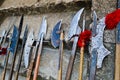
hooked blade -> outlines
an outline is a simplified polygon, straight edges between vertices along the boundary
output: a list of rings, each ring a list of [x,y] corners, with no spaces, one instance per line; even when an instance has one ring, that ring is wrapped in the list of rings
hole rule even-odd
[[[68,34],[68,40],[74,35],[76,34],[77,26],[78,26],[78,22],[80,19],[82,13],[84,9],[85,8],[83,8],[79,10],[75,15],[72,20],[70,24],[70,28]]]
[[[92,32],[92,36],[98,35],[97,34],[96,30],[97,26],[97,16],[95,11],[93,11],[93,21]]]
[[[34,36],[33,31],[32,29],[28,35],[28,37],[25,45],[24,54],[24,63],[26,68],[27,68],[29,64],[29,60],[31,48],[30,46],[32,45],[34,41]]]
[[[59,23],[58,21],[54,28],[52,32],[51,39],[51,43],[53,46],[55,48],[59,46],[59,42],[57,41],[60,41],[60,33],[57,33],[59,30],[60,32],[61,24],[62,21],[60,19]]]
[[[15,48],[17,43],[18,36],[19,34],[18,29],[14,24],[14,28],[12,37],[10,47],[10,52],[14,53],[15,52]]]
[[[43,37],[46,35],[47,27],[47,22],[45,18],[45,15],[42,20],[42,21],[39,32],[38,41],[39,41],[43,33],[44,36]]]

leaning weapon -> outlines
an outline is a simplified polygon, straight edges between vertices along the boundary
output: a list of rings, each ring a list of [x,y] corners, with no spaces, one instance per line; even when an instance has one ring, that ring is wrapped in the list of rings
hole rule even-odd
[[[29,66],[27,70],[27,75],[26,80],[30,80],[31,78],[33,67],[35,61],[36,53],[38,45],[37,43],[35,46],[35,48],[33,45],[34,39],[34,33],[32,29],[28,35],[26,46],[25,50],[26,48],[25,52],[26,51],[24,55],[24,59],[25,60],[27,60],[27,63],[29,59],[29,55],[27,55],[31,53],[30,52],[31,48],[32,48],[32,54]],[[28,62],[27,64],[26,61],[24,61],[26,65],[28,65]],[[25,58],[26,56],[28,58],[26,59]],[[29,46],[33,46],[33,47],[32,47]]]
[[[9,26],[7,31],[5,33],[3,37],[3,43],[1,40],[2,44],[1,42],[1,47],[5,47],[4,45],[5,45],[7,37],[9,34],[9,33],[13,26],[13,23],[15,19],[12,19],[9,24],[8,26]],[[5,63],[4,68],[2,74],[2,80],[5,80],[6,69],[7,67],[9,57],[9,53],[10,53],[8,49],[7,51],[7,55],[6,53],[7,56],[5,58]],[[6,49],[7,48],[9,48],[11,43],[10,37],[9,40],[7,47],[6,45]]]
[[[14,38],[14,36],[16,37],[12,40],[11,41],[10,48],[10,52],[14,53],[13,54],[12,65],[10,69],[10,74],[8,78],[8,80],[12,80],[13,71],[15,63],[15,61],[17,53],[17,49],[20,36],[22,28],[23,23],[23,19],[24,15],[22,15],[20,21],[18,32],[17,34],[13,35]]]
[[[103,59],[108,55],[110,54],[110,51],[109,51],[104,47],[103,42],[103,34],[105,26],[105,22],[104,24],[105,20],[105,18],[100,19],[97,25],[97,16],[94,10],[93,15],[93,24],[92,31],[91,46],[91,50],[90,54],[91,52],[91,56],[90,71],[89,80],[95,80],[96,67],[99,68],[103,67],[102,66]]]
[[[72,20],[71,25],[70,23],[70,28],[68,34],[68,39],[70,39],[73,35],[78,34],[80,34],[81,30],[79,26],[78,27],[78,22],[84,9],[85,8],[83,8],[79,10],[75,15]],[[73,42],[72,51],[70,57],[68,66],[66,74],[65,80],[70,80],[73,67],[75,56],[76,49],[77,45],[78,37],[75,37]]]
[[[31,48],[30,46],[33,44],[34,40],[34,36],[33,31],[32,29],[28,35],[28,37],[25,45],[24,54],[24,60],[25,68],[28,68],[29,63],[30,59],[29,61]]]
[[[56,48],[59,46],[59,57],[58,70],[58,80],[62,80],[62,69],[63,55],[63,44],[64,34],[62,29],[61,31],[61,21],[62,23],[61,19],[55,26],[53,29],[51,37],[51,43],[55,49]]]
[[[79,73],[79,80],[82,80],[83,67],[84,57],[84,46],[81,46],[80,53],[80,64],[79,68],[80,66]],[[82,32],[84,32],[85,28],[85,14],[83,18],[83,23]],[[82,41],[82,45],[86,44],[84,43],[86,42]]]
[[[22,41],[22,47],[20,51],[20,56],[19,57],[17,66],[15,76],[15,80],[18,80],[18,77],[21,64],[23,54],[24,48],[27,38],[28,31],[28,27],[26,26],[24,33],[24,35]]]
[[[114,80],[120,80],[120,49],[119,51],[120,45],[120,22],[119,22],[116,29],[116,48],[115,61],[115,75]],[[120,0],[117,0],[117,8],[120,8]]]
[[[39,32],[38,37],[37,43],[39,46],[38,45],[38,50],[37,59],[34,72],[33,80],[36,80],[37,78],[39,68],[40,62],[40,58],[42,50],[43,38],[45,37],[47,28],[47,22],[44,16],[43,18]]]

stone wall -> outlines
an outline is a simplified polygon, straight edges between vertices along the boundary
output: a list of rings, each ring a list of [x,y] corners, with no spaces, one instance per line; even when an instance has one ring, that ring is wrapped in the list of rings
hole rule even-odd
[[[107,13],[111,12],[116,9],[116,3],[118,3],[114,0],[109,0],[105,1],[101,0],[58,0],[13,0],[2,0],[0,5],[0,16],[2,17],[0,20],[1,27],[0,28],[0,34],[3,29],[7,29],[10,21],[12,19],[14,19],[14,23],[17,27],[19,24],[20,16],[21,14],[25,14],[23,28],[21,38],[23,37],[23,34],[25,26],[28,24],[29,28],[29,32],[32,28],[33,29],[35,33],[35,37],[37,37],[39,28],[40,28],[40,24],[43,16],[46,16],[47,20],[48,27],[47,30],[47,34],[45,40],[46,42],[43,48],[43,53],[42,55],[40,68],[39,72],[39,76],[40,76],[45,79],[51,80],[52,77],[52,79],[57,79],[57,75],[58,55],[58,49],[59,48],[55,49],[51,46],[50,39],[50,35],[55,24],[61,19],[62,19],[62,26],[64,26],[65,36],[65,41],[67,37],[68,28],[69,30],[71,20],[76,12],[83,7],[85,7],[86,15],[86,26],[88,29],[91,22],[91,9],[95,10],[97,12],[98,18],[100,18],[104,17]],[[94,80],[113,80],[114,74],[114,64],[115,40],[115,30],[113,30],[112,33],[109,31],[105,31],[104,41],[105,43],[104,44],[111,52],[111,54],[105,58],[104,62],[103,63],[103,67],[96,72],[96,79]],[[69,46],[67,46],[64,48],[63,67],[63,80],[64,80],[67,67],[68,64],[71,51],[71,47],[69,48],[65,48]],[[90,58],[89,53],[87,48],[85,52],[84,65],[83,76],[83,80],[87,80],[88,78],[89,70],[89,66],[88,68]],[[79,59],[79,48],[77,51],[77,55],[75,61],[74,67],[71,80],[78,80]],[[22,65],[20,73],[20,77],[18,77],[22,80],[25,80],[25,74],[24,70],[26,70],[23,63],[22,64]],[[3,63],[4,57],[2,56],[0,56],[1,68],[0,70],[2,71],[2,69],[4,62]],[[7,72],[8,75],[9,73],[9,68],[11,64],[12,54],[10,56],[9,64]],[[16,62],[17,64],[18,58],[20,53],[18,51]],[[13,17],[12,18],[13,12],[15,16]],[[80,25],[81,27],[81,22]],[[7,80],[7,76],[6,79]]]

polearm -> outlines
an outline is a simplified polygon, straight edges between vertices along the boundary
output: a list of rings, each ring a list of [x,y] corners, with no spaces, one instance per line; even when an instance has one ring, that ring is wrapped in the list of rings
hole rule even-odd
[[[32,43],[30,46],[32,46],[32,48],[32,54],[29,66],[27,70],[27,75],[26,80],[30,80],[31,78],[32,73],[34,64],[37,51],[38,44],[34,45],[36,46],[33,46],[32,45],[33,45],[34,38],[34,34],[33,30],[29,33],[27,41],[28,41]],[[27,44],[27,43],[26,42],[26,44]],[[27,62],[27,64],[28,64],[28,63]]]
[[[120,21],[117,26],[116,33],[116,48],[115,61],[115,73],[114,80],[120,80],[120,49],[119,51],[120,45]],[[120,8],[120,0],[117,0],[117,8]]]
[[[3,72],[2,80],[5,80],[6,69],[7,67],[9,57],[10,51],[10,44],[13,42],[11,40],[15,39],[17,37],[15,35],[18,34],[18,29],[16,27],[15,25],[14,27],[12,36],[13,34],[14,36],[13,35],[11,39],[9,39],[8,49],[7,50],[7,55],[5,59],[5,66]]]
[[[10,74],[8,78],[8,80],[12,80],[13,71],[15,63],[17,53],[17,49],[20,36],[22,28],[23,23],[23,19],[24,15],[22,15],[20,21],[18,32],[18,35],[16,35],[17,37],[14,42],[16,43],[10,44],[11,47],[9,48],[13,49],[11,51],[13,54],[12,65],[10,69]]]
[[[8,49],[7,51],[7,56],[5,58],[5,63],[4,68],[2,74],[2,80],[5,80],[6,69],[7,67],[9,57],[9,53],[10,53]],[[1,45],[1,46],[5,47],[3,46],[6,42],[7,37],[9,34],[9,33],[13,26],[13,21],[14,22],[13,20],[12,22],[10,20],[9,26],[10,26],[5,34],[4,37],[3,41]],[[11,43],[11,40],[9,38],[9,42],[6,48],[9,48]],[[11,22],[12,23],[12,24],[10,27]]]
[[[62,20],[61,20],[58,22],[57,23],[53,29],[51,37],[51,43],[54,48],[57,48],[59,45],[59,57],[58,70],[58,80],[62,80],[62,69],[63,55],[63,44],[64,34],[62,29],[61,31],[61,24]]]
[[[45,17],[43,17],[43,18],[39,32],[37,43],[39,44],[38,48],[38,52],[37,59],[34,72],[33,80],[36,80],[38,75],[39,67],[40,63],[40,59],[42,50],[43,38],[45,37],[47,28],[47,23]]]
[[[97,47],[94,47],[91,53],[91,57],[90,68],[89,80],[95,80],[96,69],[97,65]],[[92,33],[92,37],[95,37],[97,34],[97,30],[96,32],[97,26],[97,16],[94,10],[93,15],[93,20]],[[93,44],[95,43],[90,43]],[[93,40],[92,39],[92,41],[93,41]],[[93,46],[92,45],[92,47],[93,47]]]
[[[21,64],[23,53],[25,44],[27,39],[28,29],[27,24],[24,32],[24,35],[22,41],[22,47],[20,51],[20,56],[19,57],[17,66],[15,75],[15,79],[13,80],[18,80],[18,77]]]
[[[120,80],[120,49],[119,51],[120,45],[120,21],[117,26],[116,33],[116,48],[115,61],[115,76],[114,80]]]
[[[78,27],[78,22],[84,9],[85,8],[83,8],[79,10],[73,18],[71,24],[70,23],[70,28],[68,36],[69,39],[73,37],[72,36],[76,34],[80,34],[80,30],[81,32],[79,25]],[[75,37],[73,42],[72,51],[70,57],[68,66],[66,74],[65,80],[70,80],[72,72],[74,62],[76,49],[77,45],[78,37]]]
[[[83,68],[84,56],[84,48],[85,42],[83,40],[82,43],[83,46],[81,46],[80,53],[80,64],[79,68],[80,66],[79,71],[79,80],[82,80]],[[82,32],[84,32],[85,28],[85,16],[84,14],[83,21],[83,25]]]

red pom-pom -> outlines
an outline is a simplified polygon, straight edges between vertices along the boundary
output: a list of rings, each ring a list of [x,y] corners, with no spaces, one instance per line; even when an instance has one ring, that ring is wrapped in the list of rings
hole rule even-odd
[[[81,33],[78,40],[78,47],[84,47],[86,42],[88,42],[90,40],[91,36],[91,31],[87,30],[83,31],[85,32],[81,32]]]
[[[4,55],[7,54],[7,48],[4,48],[0,47],[0,55]]]
[[[120,20],[120,9],[118,9],[113,12],[106,15],[105,19],[106,29],[110,29],[110,30],[115,28]]]

